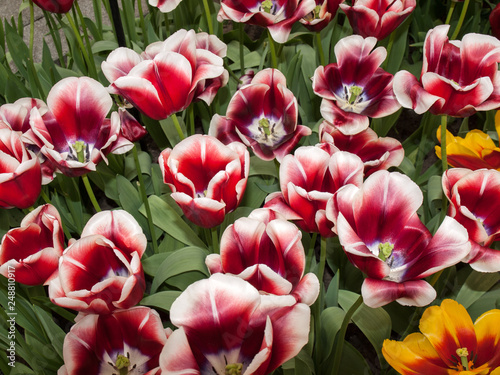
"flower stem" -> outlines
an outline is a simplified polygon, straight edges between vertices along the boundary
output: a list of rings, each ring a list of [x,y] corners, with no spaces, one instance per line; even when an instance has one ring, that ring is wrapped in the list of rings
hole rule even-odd
[[[462,10],[456,27],[450,39],[453,40],[457,38],[461,28],[467,12],[468,7],[470,0],[465,0],[463,4]]]
[[[275,69],[277,69],[277,59],[276,50],[275,46],[274,41],[268,29],[268,39],[270,51],[271,59],[271,67]]]
[[[241,75],[245,74],[245,69],[244,50],[244,25],[243,23],[239,23],[239,49],[240,65]]]
[[[94,194],[87,175],[82,175],[81,177],[92,204],[96,212],[101,212],[101,209]]]
[[[174,125],[181,140],[185,139],[185,136],[183,132],[177,117],[175,113],[174,112],[171,116],[174,123]]]
[[[209,30],[209,34],[214,34],[213,26],[212,22],[212,18],[208,2],[208,0],[203,0],[203,3],[206,16],[207,20],[208,30]]]
[[[194,107],[194,103],[191,103],[189,107],[188,108],[189,126],[189,130],[188,134],[193,135],[195,134],[195,122]]]
[[[216,226],[210,229],[212,239],[213,253],[215,254],[219,254],[220,252],[219,246],[219,242],[217,226]]]
[[[317,32],[316,33],[316,43],[318,51],[320,63],[320,65],[325,66],[326,64],[324,52],[322,45],[321,36],[319,31]]]
[[[448,12],[447,17],[445,21],[445,24],[449,24],[453,13],[456,5],[456,3],[455,1],[451,1],[450,8]]]
[[[87,48],[87,53],[89,57],[89,61],[91,73],[93,76],[93,78],[97,79],[97,70],[96,68],[92,50],[85,21],[83,15],[79,6],[78,1],[74,1],[74,6],[76,10],[81,23],[82,28],[86,46]]]
[[[142,32],[142,35],[144,43],[144,47],[148,45],[148,43],[149,45],[147,32],[144,18],[142,6],[142,0],[138,0],[137,5],[138,5],[139,19],[140,24]]]
[[[82,53],[85,60],[87,64],[87,67],[89,71],[89,75],[93,78],[97,78],[97,74],[95,70],[95,65],[93,60],[91,60],[84,45],[84,44],[78,29],[73,18],[70,13],[71,12],[67,12],[65,15],[73,31],[75,37]]]
[[[352,317],[356,311],[361,305],[363,303],[363,299],[361,295],[359,297],[350,308],[345,315],[339,332],[337,336],[337,343],[334,360],[331,373],[333,375],[339,374],[339,370],[346,333],[348,325]]]
[[[441,115],[441,149],[442,169],[444,174],[448,168],[447,157],[447,149],[446,151],[447,145],[446,137],[447,131],[447,115]],[[447,199],[443,196],[442,202],[441,221],[443,220],[446,214],[447,206]]]
[[[132,150],[135,164],[138,177],[140,194],[145,207],[147,219],[151,237],[153,250],[155,254],[159,253],[158,246],[156,239],[156,235],[154,225],[153,223],[151,210],[145,188],[144,180],[141,169],[137,150],[137,146],[136,148],[135,144]]]
[[[315,357],[316,365],[319,366],[320,362],[321,333],[321,313],[324,308],[324,294],[323,281],[324,271],[326,259],[326,251],[327,239],[321,235],[320,240],[320,262],[318,266],[318,270],[317,274],[320,285],[320,289],[317,301],[315,303],[313,309],[314,318],[315,336]]]

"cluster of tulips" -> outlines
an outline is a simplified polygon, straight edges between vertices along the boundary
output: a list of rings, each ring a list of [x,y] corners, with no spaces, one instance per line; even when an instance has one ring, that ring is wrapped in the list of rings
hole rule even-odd
[[[402,69],[390,74],[386,64],[393,40],[385,48],[380,42],[392,36],[417,7],[416,0],[280,0],[248,1],[220,0],[216,20],[267,28],[271,67],[241,71],[239,78],[227,62],[229,48],[221,35],[190,29],[177,29],[166,38],[140,47],[120,45],[102,60],[98,77],[75,74],[53,84],[46,98],[25,97],[0,106],[0,209],[17,210],[24,215],[17,226],[12,224],[0,241],[0,274],[32,288],[43,285],[51,304],[77,313],[63,341],[61,365],[57,374],[200,374],[237,375],[293,374],[294,358],[305,351],[318,375],[338,373],[341,350],[322,355],[323,314],[330,289],[326,284],[328,246],[338,240],[338,250],[364,275],[353,310],[343,315],[348,324],[356,308],[377,309],[396,304],[409,308],[427,308],[421,317],[420,330],[399,341],[387,338],[379,350],[387,363],[401,374],[500,374],[500,309],[484,310],[474,324],[464,305],[437,295],[436,280],[451,266],[491,275],[500,273],[500,252],[494,245],[500,234],[500,150],[491,135],[477,129],[460,138],[448,130],[449,118],[468,118],[479,113],[492,113],[498,131],[500,122],[500,6],[490,9],[488,34],[467,33],[459,40],[449,39],[450,24],[440,24],[425,32],[420,77]],[[395,137],[381,136],[370,126],[373,118],[385,121],[402,110],[441,116],[441,127],[432,130],[437,136],[436,155],[443,160],[440,179],[443,204],[432,229],[421,213],[425,193],[400,165],[409,161],[403,144]],[[151,130],[151,122],[158,128],[168,126],[170,146],[159,151],[157,161],[163,185],[146,188],[141,171],[136,172],[147,222],[133,205],[101,210],[88,176],[100,174],[99,167],[136,150]],[[205,236],[204,277],[185,279],[166,315],[145,303],[160,287],[145,274],[143,262],[170,250],[158,250],[156,229],[170,226]],[[322,63],[312,69],[308,90],[318,99],[320,116],[305,124],[304,106],[287,73],[278,69],[276,50],[297,37],[296,29],[317,35],[336,21],[341,11],[353,32],[332,44],[334,63]],[[77,237],[49,192],[61,174],[70,179],[81,178],[92,202],[91,214]],[[152,196],[161,196],[172,206],[172,222],[153,222],[150,204]],[[189,133],[176,114],[195,120],[192,110],[196,104],[212,114],[209,121]],[[260,202],[246,211],[240,210],[255,176],[265,171],[266,178],[259,181]],[[73,0],[31,0],[47,12],[68,13],[75,4]],[[149,0],[150,8],[168,15],[181,5],[181,0]],[[219,96],[232,80],[237,81],[233,91],[221,109]],[[164,243],[192,242],[175,234]],[[345,329],[337,335],[336,347],[343,347]],[[211,13],[207,12],[207,26],[213,32]],[[154,268],[159,275],[165,263]]]

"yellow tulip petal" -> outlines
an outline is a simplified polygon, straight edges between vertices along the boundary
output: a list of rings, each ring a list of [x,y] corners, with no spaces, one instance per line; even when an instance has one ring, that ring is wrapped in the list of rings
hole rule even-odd
[[[459,143],[452,143],[447,148],[447,159],[449,164],[454,167],[459,167],[468,168],[473,170],[490,167],[481,157],[478,153],[477,155],[474,150],[470,149]]]
[[[496,113],[495,118],[495,125],[496,131],[500,138],[500,111],[499,109]]]
[[[498,367],[489,374],[491,375],[500,375],[500,367]]]
[[[442,302],[441,306],[433,306],[426,309],[420,321],[420,330],[431,343],[442,359],[449,367],[454,367],[459,362],[457,357],[456,350],[460,348],[466,348],[470,352],[476,353],[476,336],[471,318],[464,307],[453,300],[447,299]]]
[[[404,375],[448,375],[448,369],[446,365],[440,358],[438,354],[434,349],[429,341],[421,333],[413,333],[406,337],[404,341],[385,340],[383,344],[382,352],[386,360],[395,370]]]
[[[476,321],[474,325],[478,342],[477,351],[477,358],[475,362],[477,367],[486,364],[491,368],[496,368],[500,366],[500,329],[499,325],[500,319],[500,310],[497,309],[491,310],[481,315]]]
[[[469,148],[474,150],[477,154],[481,154],[482,149],[492,149],[496,147],[496,146],[492,139],[485,133],[479,130],[475,129],[469,132],[468,132],[465,138],[461,143],[465,146]]]

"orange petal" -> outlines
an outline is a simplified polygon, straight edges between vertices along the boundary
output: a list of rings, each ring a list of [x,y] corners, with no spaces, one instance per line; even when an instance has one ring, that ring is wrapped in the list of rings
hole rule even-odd
[[[441,360],[438,354],[429,341],[421,333],[414,333],[407,336],[404,341],[385,340],[383,344],[382,352],[386,360],[395,370],[404,375],[448,375],[448,368],[445,363]]]
[[[491,368],[496,368],[500,367],[500,329],[498,323],[500,320],[500,310],[496,309],[495,310],[491,310],[481,315],[476,321],[474,325],[478,341],[476,367],[486,364]]]
[[[449,367],[454,367],[458,360],[456,352],[457,348],[466,348],[470,352],[477,353],[476,346],[477,346],[475,330],[471,319],[465,308],[453,300],[447,299],[442,302],[441,306],[433,306],[428,308],[424,313],[420,321],[420,330],[431,343],[442,359]]]

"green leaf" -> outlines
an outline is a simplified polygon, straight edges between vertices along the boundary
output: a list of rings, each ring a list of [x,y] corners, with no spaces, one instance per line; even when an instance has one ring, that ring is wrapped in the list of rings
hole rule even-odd
[[[249,176],[258,175],[265,175],[274,177],[279,179],[278,168],[274,161],[265,161],[253,155],[250,159],[250,167]]]
[[[143,207],[143,203],[139,193],[130,181],[126,178],[120,175],[116,175],[116,184],[119,200],[121,205],[123,209],[130,213],[137,221],[143,230],[144,234],[150,239],[150,234],[147,220],[145,215],[141,215],[138,210]]]
[[[321,324],[321,349],[320,347],[322,361],[326,360],[333,351],[334,344],[335,338],[341,327],[345,315],[345,311],[338,307],[329,307],[322,311],[320,316]]]
[[[62,361],[63,357],[63,345],[64,339],[66,335],[64,331],[54,322],[52,318],[48,313],[38,306],[33,305],[33,309],[41,325],[46,333],[50,343],[53,348]]]
[[[187,245],[200,247],[202,248],[206,248],[205,244],[189,226],[177,213],[174,209],[158,196],[149,196],[149,201],[153,218],[153,223],[158,227],[173,237]],[[143,206],[138,210],[146,217],[145,209]]]
[[[489,290],[500,281],[500,273],[483,273],[472,270],[471,274],[469,276],[460,290],[456,298],[456,301],[461,304],[467,309],[475,302],[479,299]]]
[[[144,297],[140,302],[140,305],[161,309],[169,312],[172,304],[182,292],[180,291],[161,291],[149,296]]]
[[[181,249],[174,252],[167,257],[160,266],[154,279],[153,280],[151,288],[151,293],[154,294],[160,285],[171,277],[192,271],[197,271],[204,274],[208,277],[209,274],[205,264],[205,259],[207,255],[206,250],[196,247],[188,247]]]
[[[105,40],[101,40],[103,41],[98,41],[93,44],[92,46],[92,50],[93,54],[98,54],[101,52],[105,52],[112,51],[118,48],[118,46],[117,42],[113,41]]]
[[[381,351],[382,345],[384,340],[390,338],[392,327],[391,319],[388,313],[381,307],[374,309],[362,304],[354,314],[352,320],[364,334],[373,346],[377,353],[379,359],[383,358]],[[339,290],[339,302],[342,308],[347,311],[360,295],[346,290]]]

